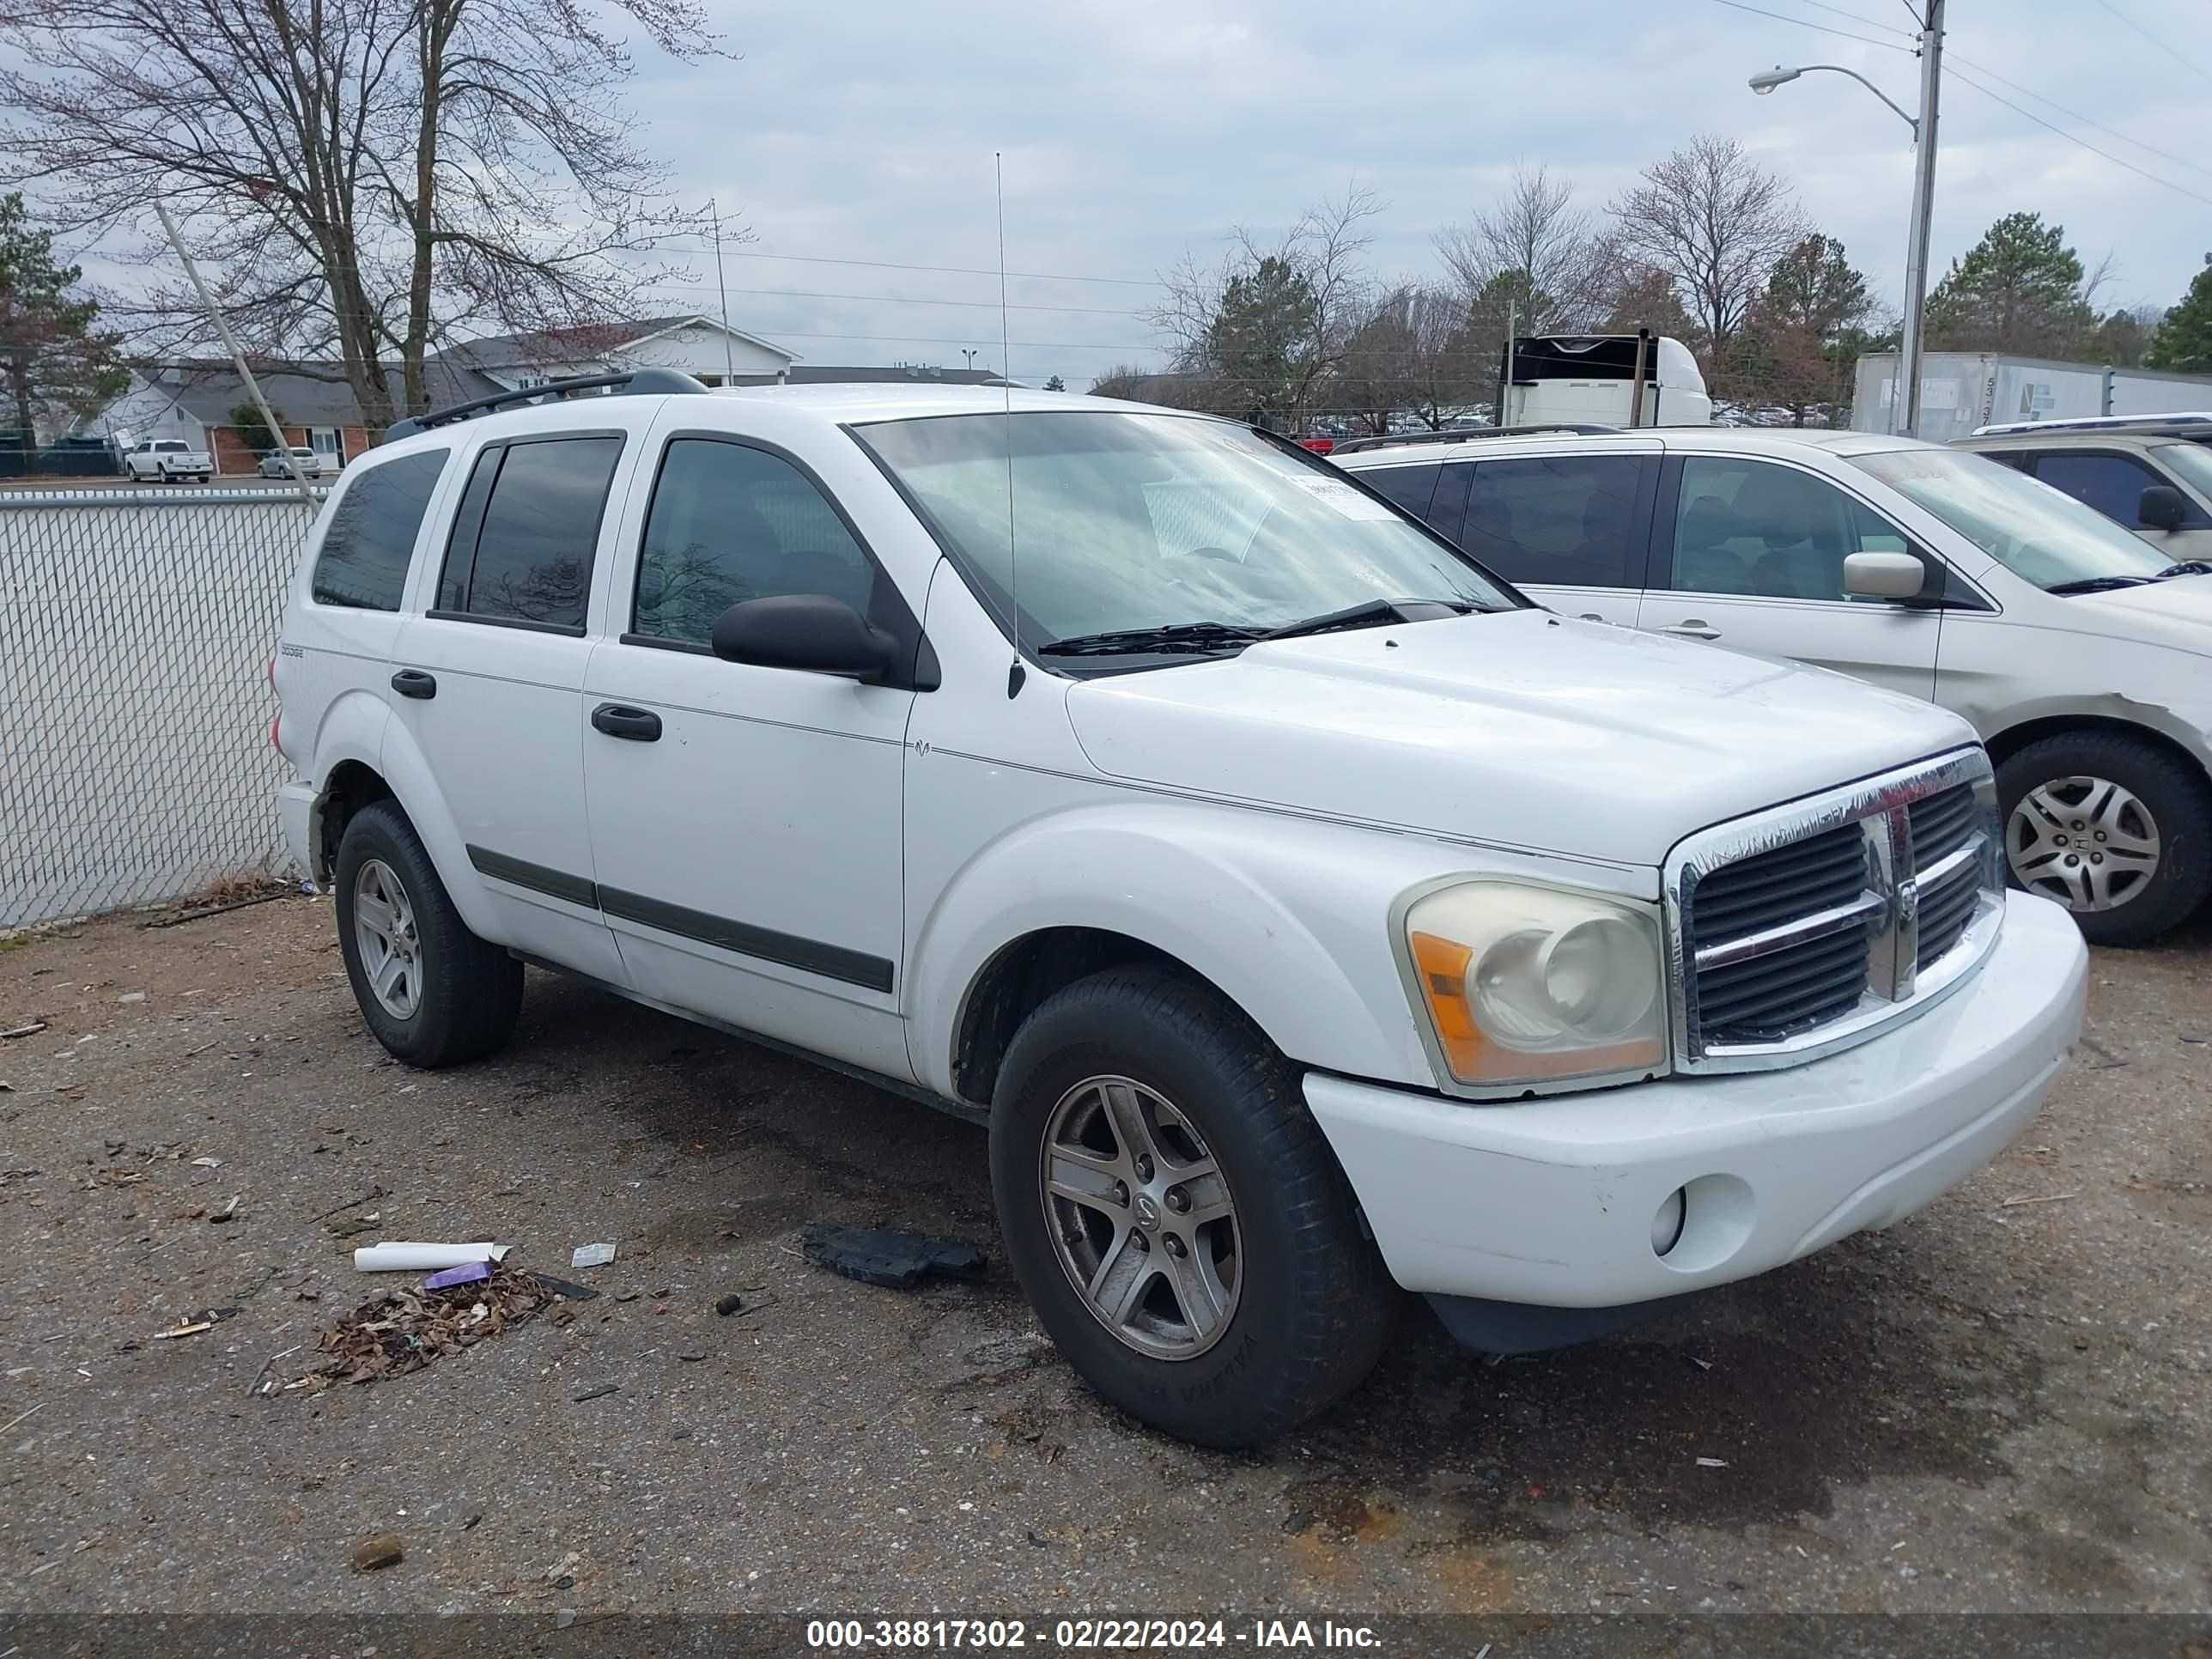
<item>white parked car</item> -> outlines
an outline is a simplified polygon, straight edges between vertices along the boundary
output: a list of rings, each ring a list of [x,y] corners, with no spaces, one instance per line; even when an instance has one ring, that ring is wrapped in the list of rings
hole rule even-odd
[[[273,450],[262,457],[256,470],[261,477],[287,479],[294,477],[293,465],[288,465],[287,453],[297,468],[299,476],[307,479],[319,479],[322,472],[322,459],[317,451],[307,446],[292,446],[284,450]]]
[[[141,442],[125,452],[123,458],[125,474],[134,483],[149,482],[209,481],[213,474],[213,461],[208,451],[194,449],[184,440],[154,440]]]
[[[1345,457],[1340,464],[1559,612],[1831,668],[1955,711],[1970,720],[1996,763],[2009,872],[2016,884],[2066,904],[2093,942],[2140,943],[2183,921],[2212,893],[2212,566],[2131,535],[2089,507],[2006,466],[1957,448],[1850,432],[1716,429],[1611,435],[1509,438],[1380,448]]]
[[[366,1022],[392,1054],[420,1066],[474,1060],[507,1041],[532,963],[701,1023],[765,1040],[987,1124],[1004,1249],[1049,1334],[1103,1395],[1159,1427],[1212,1444],[1264,1441],[1343,1395],[1377,1357],[1398,1285],[1426,1295],[1463,1340],[1502,1351],[1576,1340],[1659,1300],[1759,1273],[1913,1212],[1992,1158],[2031,1118],[2078,1031],[2087,951],[2063,909],[2002,887],[1990,768],[1967,724],[1923,699],[1545,612],[1322,460],[1231,423],[1079,396],[926,386],[675,392],[684,377],[640,371],[628,393],[411,422],[349,469],[318,520],[287,600],[275,673],[283,820],[295,854],[333,890],[342,953]]]

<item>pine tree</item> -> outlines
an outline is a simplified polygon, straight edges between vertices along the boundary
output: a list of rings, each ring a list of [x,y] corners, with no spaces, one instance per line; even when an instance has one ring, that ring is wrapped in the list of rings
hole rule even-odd
[[[70,297],[82,276],[80,268],[53,264],[52,233],[31,230],[22,195],[15,192],[0,198],[0,379],[23,444],[31,444],[39,414],[58,410],[87,416],[122,394],[129,384],[111,337],[94,331],[99,307],[90,297]]]
[[[2063,226],[2045,224],[2039,212],[2015,212],[1997,220],[1963,258],[1955,260],[1927,302],[1929,343],[1938,349],[1991,351],[2057,357],[2077,348],[2095,325],[2095,316],[2082,291],[2085,268],[2066,242]]]
[[[2204,266],[2197,272],[2180,303],[2167,310],[2146,352],[2144,361],[2146,367],[2181,373],[2212,374],[2212,253],[2206,254]]]

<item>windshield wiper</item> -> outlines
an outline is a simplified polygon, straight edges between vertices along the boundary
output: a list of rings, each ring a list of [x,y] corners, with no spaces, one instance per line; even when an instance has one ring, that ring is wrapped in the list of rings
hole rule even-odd
[[[1210,621],[1201,621],[1071,636],[1037,647],[1038,655],[1112,655],[1156,653],[1210,652],[1246,646],[1267,635],[1265,629]]]
[[[2075,580],[2054,585],[2045,591],[2056,595],[2069,595],[2100,592],[2147,584],[2154,579],[2147,576],[2125,576],[2105,575]]]
[[[1274,640],[1300,637],[1356,628],[1431,620],[1445,614],[1465,615],[1476,608],[1471,602],[1455,600],[1374,599],[1286,624],[1261,634],[1261,640]]]
[[[2170,565],[2157,574],[2159,580],[2185,575],[2212,574],[2212,561],[2203,559],[2187,559]]]

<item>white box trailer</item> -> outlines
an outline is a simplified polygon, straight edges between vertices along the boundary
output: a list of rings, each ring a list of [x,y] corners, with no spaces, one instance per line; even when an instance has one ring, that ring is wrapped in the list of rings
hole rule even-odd
[[[1999,422],[2036,422],[2110,416],[2147,416],[2212,408],[2212,378],[1985,353],[1930,352],[1923,356],[1921,380],[1921,417],[1917,436],[1938,442],[1969,436],[1979,427]],[[1863,356],[1857,361],[1850,425],[1855,431],[1888,433],[1898,382],[1898,355],[1884,353]]]

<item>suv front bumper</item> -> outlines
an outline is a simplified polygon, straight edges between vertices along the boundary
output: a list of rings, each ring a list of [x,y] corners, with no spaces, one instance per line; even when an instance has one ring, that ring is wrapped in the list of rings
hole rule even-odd
[[[1973,979],[1920,1017],[1847,1052],[1789,1069],[1717,1078],[1669,1079],[1583,1095],[1481,1106],[1310,1073],[1305,1097],[1349,1177],[1394,1279],[1410,1291],[1561,1309],[1616,1309],[1747,1278],[1912,1212],[1992,1160],[2030,1121],[2079,1036],[2087,955],[2072,917],[2046,900],[2010,893],[2002,937]],[[1686,1188],[1679,1239],[1662,1255],[1660,1210]]]

